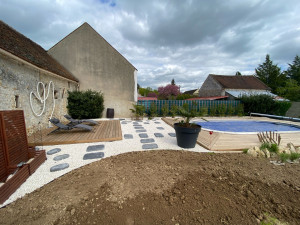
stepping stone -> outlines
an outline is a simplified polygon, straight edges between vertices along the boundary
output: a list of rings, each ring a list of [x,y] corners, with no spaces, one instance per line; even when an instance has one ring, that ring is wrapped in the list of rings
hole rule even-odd
[[[124,121],[122,122],[120,123],[122,124],[126,124],[128,123]]]
[[[165,130],[164,129],[163,127],[157,127],[157,129],[161,130]]]
[[[70,155],[68,154],[62,154],[64,155],[59,155],[53,158],[54,161],[59,161],[64,159],[69,158]]]
[[[134,129],[144,129],[144,127],[134,127]]]
[[[164,135],[160,133],[154,133],[155,137],[164,137]]]
[[[162,122],[155,122],[156,124],[160,124]]]
[[[140,124],[137,122],[133,122],[133,124]]]
[[[124,134],[124,138],[127,139],[133,139],[133,135],[131,134]]]
[[[106,147],[103,145],[95,145],[91,146],[88,146],[87,148],[87,152],[96,151],[102,150]]]
[[[69,167],[69,164],[67,163],[63,163],[61,164],[60,164],[53,166],[50,168],[50,172],[60,171],[61,170],[65,169]]]
[[[83,160],[93,159],[102,158],[104,157],[104,153],[102,152],[97,152],[95,153],[89,153],[84,155]]]
[[[147,132],[146,131],[145,129],[141,130],[143,129],[140,130],[136,130],[137,133]]]
[[[148,134],[144,133],[142,133],[138,135],[140,136],[138,137],[143,138],[148,138]]]
[[[143,126],[140,124],[135,124],[132,126],[137,127]]]
[[[52,155],[61,151],[61,149],[59,148],[55,148],[53,149],[48,151],[47,154],[48,155]]]
[[[148,122],[144,122],[144,124],[151,124]]]
[[[143,143],[149,143],[154,142],[156,141],[152,138],[148,138],[150,139],[141,139],[140,142]]]
[[[144,144],[143,146],[142,144],[142,149],[153,149],[158,148],[158,145],[156,144]]]
[[[168,133],[168,135],[172,137],[176,137],[176,133]]]
[[[121,121],[126,119],[120,118],[118,119]]]

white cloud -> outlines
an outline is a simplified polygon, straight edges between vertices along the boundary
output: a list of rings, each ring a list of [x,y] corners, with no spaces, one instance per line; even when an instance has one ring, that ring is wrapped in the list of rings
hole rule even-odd
[[[173,77],[182,90],[199,88],[209,73],[234,75],[237,70],[244,74],[253,74],[256,66],[264,61],[266,54],[270,54],[273,62],[285,67],[300,52],[299,27],[300,15],[299,17],[300,5],[299,0],[279,0],[275,1],[267,0],[246,0],[242,1],[226,0],[191,0],[187,1],[177,0],[154,0],[150,1],[130,0],[58,0],[54,1],[48,0],[41,1],[29,0],[25,1],[17,0],[1,0],[0,5],[0,19],[42,46],[48,49],[83,23],[87,22],[138,69],[138,83],[143,87],[149,86],[153,88],[170,83]]]

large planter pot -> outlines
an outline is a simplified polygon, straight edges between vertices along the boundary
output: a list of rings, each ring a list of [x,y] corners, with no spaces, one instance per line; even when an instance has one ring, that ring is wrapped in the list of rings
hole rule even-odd
[[[178,123],[176,123],[175,122],[174,127],[176,133],[177,143],[179,147],[186,148],[193,148],[195,147],[199,132],[200,132],[201,128],[201,126],[199,125],[195,125],[192,127],[187,127],[179,126],[182,124]]]

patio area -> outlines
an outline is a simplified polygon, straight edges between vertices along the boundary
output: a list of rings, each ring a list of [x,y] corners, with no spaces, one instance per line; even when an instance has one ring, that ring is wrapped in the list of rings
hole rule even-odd
[[[122,140],[122,132],[120,122],[119,120],[100,120],[98,125],[94,126],[92,131],[84,131],[75,129],[68,131],[59,131],[49,134],[53,130],[57,128],[55,127],[43,130],[41,132],[37,132],[28,137],[28,146],[45,146],[69,144],[84,143],[100,142],[104,142]]]

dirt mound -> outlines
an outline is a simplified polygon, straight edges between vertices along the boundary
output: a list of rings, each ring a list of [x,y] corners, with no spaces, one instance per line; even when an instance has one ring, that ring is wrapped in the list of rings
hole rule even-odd
[[[275,166],[269,163],[267,159],[258,159],[242,154],[221,154],[199,153],[167,150],[169,151],[153,151],[129,153],[105,159],[75,170],[0,210],[1,224],[160,224],[255,224],[265,219],[267,214],[280,220],[292,224],[297,224],[300,220],[300,182],[299,178],[300,164],[290,164],[283,166]]]

